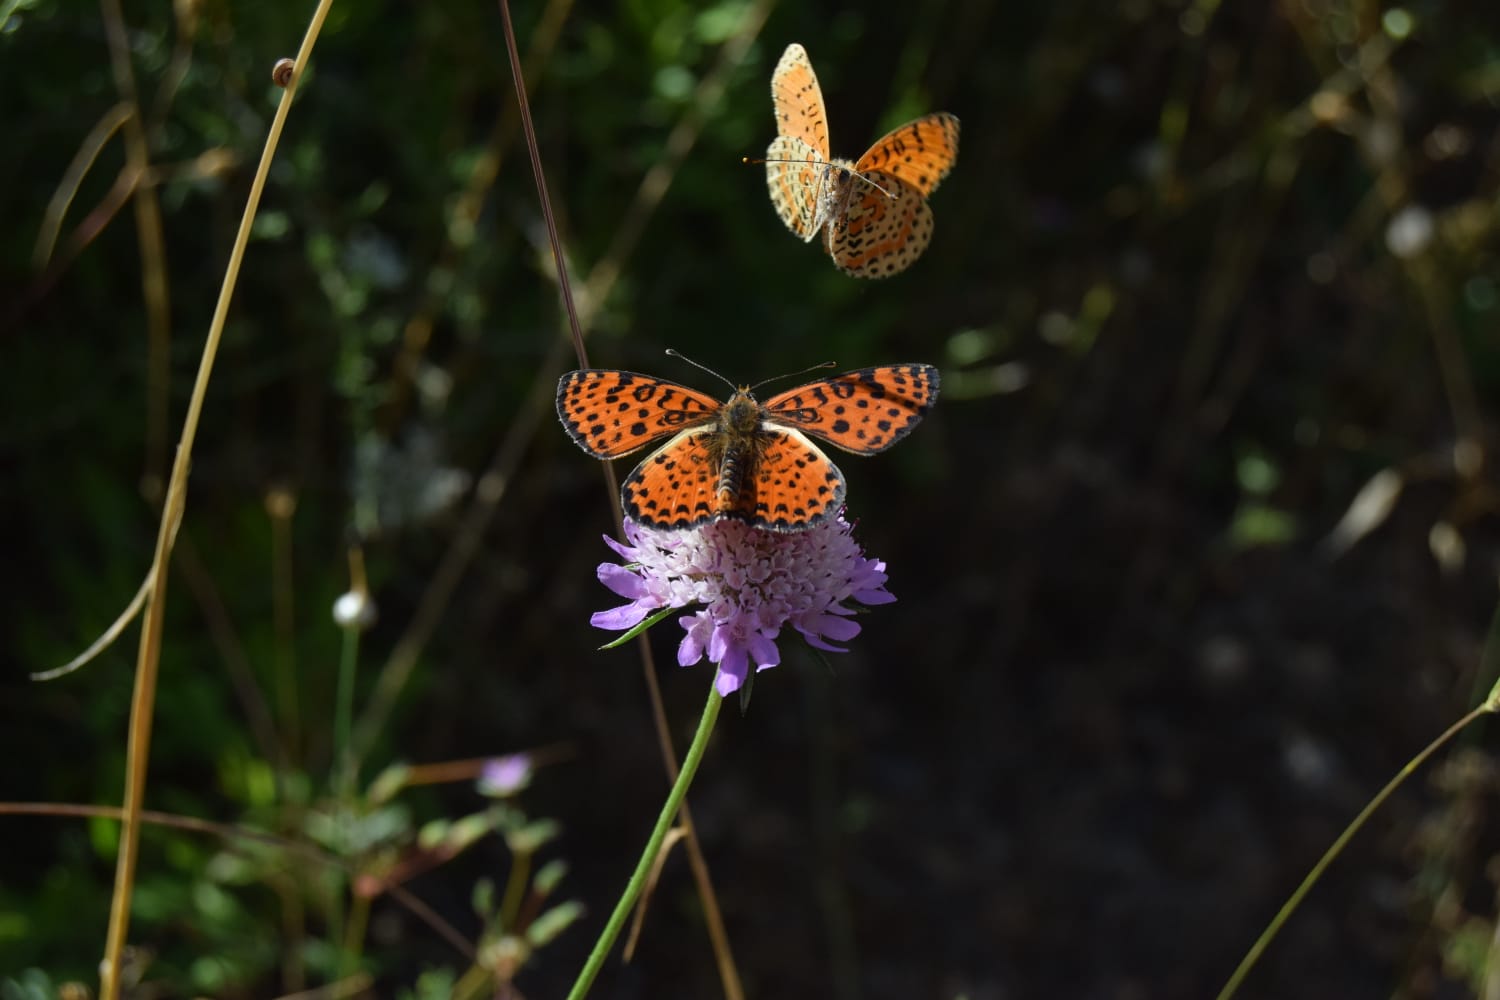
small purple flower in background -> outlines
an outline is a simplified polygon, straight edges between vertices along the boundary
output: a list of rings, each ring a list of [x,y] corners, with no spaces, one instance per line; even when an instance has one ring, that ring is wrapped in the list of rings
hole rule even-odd
[[[534,770],[529,756],[523,753],[516,753],[487,760],[482,767],[477,783],[478,791],[483,795],[494,798],[506,798],[519,792],[529,785]]]
[[[759,671],[781,662],[776,640],[785,625],[797,630],[811,646],[836,653],[861,630],[847,601],[868,606],[891,603],[884,562],[866,558],[852,535],[852,526],[840,515],[798,532],[772,532],[735,520],[723,520],[690,530],[657,530],[626,520],[626,545],[605,536],[605,541],[627,564],[602,563],[597,570],[600,582],[631,603],[592,615],[591,624],[602,629],[629,630],[660,609],[703,605],[702,609],[678,619],[686,631],[678,649],[678,664],[688,667],[706,657],[720,667],[716,687],[726,697],[744,684],[751,661]]]

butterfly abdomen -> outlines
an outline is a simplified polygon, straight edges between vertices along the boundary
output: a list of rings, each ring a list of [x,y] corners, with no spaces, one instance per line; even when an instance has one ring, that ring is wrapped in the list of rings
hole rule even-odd
[[[718,433],[711,449],[718,468],[714,507],[716,514],[727,515],[747,512],[743,509],[753,504],[753,494],[746,497],[746,488],[753,476],[761,445],[757,435],[762,420],[760,407],[746,390],[741,389],[725,404],[718,417]]]

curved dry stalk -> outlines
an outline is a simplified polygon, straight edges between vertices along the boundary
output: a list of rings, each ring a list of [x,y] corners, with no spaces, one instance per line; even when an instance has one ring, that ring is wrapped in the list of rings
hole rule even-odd
[[[48,681],[67,675],[91,661],[111,645],[141,610],[154,583],[157,565],[153,564],[149,569],[134,597],[116,620],[86,649],[72,660],[56,668],[31,674],[32,681]],[[171,526],[170,534],[174,543],[181,523],[181,511],[179,508],[177,520]]]
[[[111,625],[88,647],[76,657],[60,666],[48,670],[29,674],[32,681],[50,681],[71,673],[94,659],[112,644],[142,609],[154,583],[155,566],[146,575],[132,600]]]
[[[389,895],[427,925],[467,959],[474,961],[477,954],[471,943],[430,907],[401,885],[387,882],[381,877],[359,872],[351,862],[312,844],[273,833],[156,810],[141,810],[138,817],[141,823],[212,835],[227,841],[248,841],[283,850],[312,862],[340,869],[352,877],[358,875],[374,880],[380,891]],[[122,807],[87,804],[40,802],[0,802],[0,815],[99,818],[123,820],[125,813]]]
[[[65,217],[77,194],[82,181],[94,164],[103,147],[133,113],[129,103],[122,101],[106,111],[82,141],[73,159],[65,170],[44,212],[33,253],[33,265],[39,269],[45,268],[51,260]]]
[[[163,514],[154,553],[152,583],[142,629],[130,713],[122,826],[105,952],[100,964],[102,1000],[118,1000],[120,989],[120,959],[127,936],[141,816],[164,619],[167,572],[175,530],[185,504],[188,470],[210,376],[227,317],[228,309],[265,182],[299,82],[300,70],[283,92],[272,121],[232,249],[199,366],[167,488]],[[297,54],[296,66],[305,67],[333,0],[319,0]]]
[[[687,837],[687,831],[680,825],[671,829],[665,837],[647,876],[647,880],[634,914],[626,941],[622,949],[622,955],[627,962],[631,960],[642,928],[648,907],[668,855],[675,844]]]

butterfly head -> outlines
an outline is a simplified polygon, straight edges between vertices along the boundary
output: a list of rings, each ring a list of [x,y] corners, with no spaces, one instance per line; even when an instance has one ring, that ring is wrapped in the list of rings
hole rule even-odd
[[[761,420],[761,408],[748,387],[739,387],[723,406],[719,416],[719,426],[725,433],[735,436],[749,436],[759,427]]]

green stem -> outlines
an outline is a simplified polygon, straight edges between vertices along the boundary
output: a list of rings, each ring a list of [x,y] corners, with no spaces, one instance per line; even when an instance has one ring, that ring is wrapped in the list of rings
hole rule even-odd
[[[1405,765],[1360,812],[1332,844],[1277,913],[1252,946],[1217,996],[1217,1000],[1231,1000],[1271,942],[1326,870],[1365,823],[1399,786],[1437,751],[1477,718],[1496,709],[1495,701],[1486,701],[1457,721]]]
[[[356,623],[344,627],[336,696],[335,735],[333,756],[336,794],[339,799],[347,801],[357,783],[357,775],[350,742],[353,706],[354,681],[357,665],[361,626]]]
[[[581,1000],[587,993],[646,883],[648,874],[699,766],[723,700],[712,686],[696,735],[688,750],[677,779],[670,792],[630,881],[586,962],[568,996],[568,1000]]]
[[[531,872],[532,851],[526,850],[515,852],[500,912],[500,926],[505,932],[519,935],[523,930],[517,926],[517,919],[526,894]]]
[[[358,659],[361,626],[356,622],[343,627],[340,662],[337,682],[332,763],[332,781],[335,813],[340,827],[339,852],[347,857],[352,856],[352,830],[354,822],[356,773],[350,742],[354,681]],[[352,925],[345,921],[351,916],[344,903],[344,894],[341,889],[334,892],[334,907],[331,921],[334,941],[339,942],[335,977],[340,980],[347,975],[351,965],[352,953],[350,949]],[[348,885],[352,890],[352,877]]]

